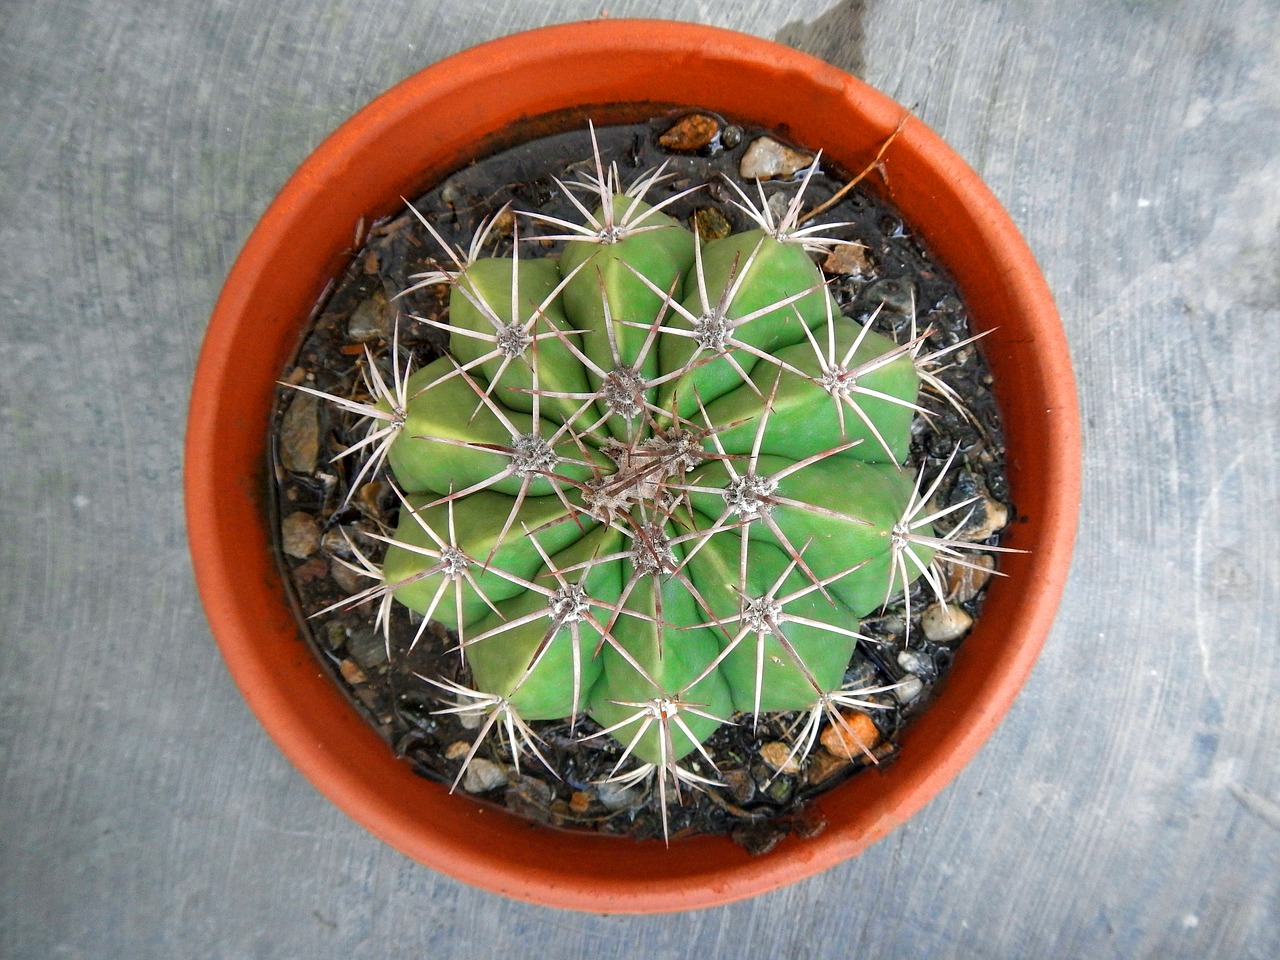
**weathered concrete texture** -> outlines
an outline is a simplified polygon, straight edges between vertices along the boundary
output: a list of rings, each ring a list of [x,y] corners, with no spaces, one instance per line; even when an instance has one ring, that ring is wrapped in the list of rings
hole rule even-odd
[[[787,890],[720,910],[655,919],[562,915],[477,892],[411,864],[345,819],[288,766],[250,716],[211,643],[189,572],[180,505],[181,445],[192,366],[216,292],[247,232],[294,166],[342,118],[402,77],[464,46],[525,27],[597,15],[601,4],[334,0],[34,0],[0,17],[0,226],[7,258],[0,293],[0,956],[236,958],[527,955],[533,942],[543,957],[1273,957],[1280,954],[1280,689],[1277,424],[1280,420],[1280,9],[1273,0],[836,2],[614,2],[608,13],[701,20],[788,41],[855,72],[917,111],[982,172],[1027,235],[1056,291],[1078,371],[1086,430],[1086,485],[1079,551],[1061,618],[1022,699],[978,760],[923,814],[861,858]]]

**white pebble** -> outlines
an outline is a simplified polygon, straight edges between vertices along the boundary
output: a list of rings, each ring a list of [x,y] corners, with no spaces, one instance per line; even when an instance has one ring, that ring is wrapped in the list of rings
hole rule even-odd
[[[608,809],[613,812],[629,808],[637,801],[638,793],[632,788],[609,783],[599,783],[597,790],[597,795],[601,803]]]
[[[907,673],[892,691],[899,703],[906,704],[911,702],[918,698],[924,689],[923,681],[916,675]]]
[[[740,175],[744,180],[783,178],[789,178],[812,164],[814,160],[814,155],[794,150],[768,137],[761,137],[752,142],[744,154],[740,166]]]
[[[966,540],[975,542],[984,541],[1001,530],[1008,524],[1009,518],[1008,507],[988,497],[984,497],[979,503],[980,509],[974,511],[973,526],[964,528],[961,532],[961,537]]]
[[[462,784],[464,791],[474,794],[484,792],[506,784],[508,780],[505,769],[498,764],[475,756],[468,765]]]
[[[945,643],[955,641],[967,634],[973,623],[972,617],[961,608],[951,604],[942,603],[932,605],[926,609],[922,617],[922,626],[927,639],[937,643]]]
[[[896,657],[898,665],[906,672],[912,674],[919,674],[926,671],[929,667],[929,661],[918,652],[910,650],[901,650]]]

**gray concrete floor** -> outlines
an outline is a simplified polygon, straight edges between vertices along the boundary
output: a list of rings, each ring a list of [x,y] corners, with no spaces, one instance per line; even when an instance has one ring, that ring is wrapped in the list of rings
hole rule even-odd
[[[344,818],[285,763],[245,707],[211,642],[189,571],[181,505],[181,444],[192,368],[214,298],[242,241],[291,170],[337,123],[389,85],[456,49],[530,25],[596,16],[599,2],[271,0],[33,0],[0,6],[0,322],[0,956],[16,958],[236,958],[432,956],[642,957],[1274,957],[1280,954],[1280,672],[1277,447],[1280,406],[1280,6],[1273,0],[966,0],[841,2],[617,0],[609,14],[699,20],[786,41],[856,73],[915,110],[981,172],[1022,228],[1056,292],[1078,372],[1086,434],[1086,480],[1078,553],[1059,620],[1033,676],[1007,721],[967,770],[914,820],[860,858],[793,887],[725,908],[653,919],[561,914],[475,891],[411,863]]]

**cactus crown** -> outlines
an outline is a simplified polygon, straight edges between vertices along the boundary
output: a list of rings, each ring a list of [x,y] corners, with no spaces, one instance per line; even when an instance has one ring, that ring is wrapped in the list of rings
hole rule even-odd
[[[653,203],[646,199],[664,179],[661,167],[622,189],[616,166],[605,168],[596,149],[593,176],[560,185],[581,221],[521,214],[561,231],[559,256],[533,256],[518,234],[509,258],[481,255],[499,214],[481,225],[467,252],[451,247],[419,213],[450,265],[415,277],[413,289],[443,283],[450,287],[447,317],[416,317],[448,335],[448,352],[423,366],[382,375],[366,357],[366,402],[330,398],[370,421],[365,437],[342,453],[367,456],[356,482],[386,467],[401,506],[398,529],[375,537],[387,546],[380,566],[353,545],[357,571],[375,582],[346,603],[377,601],[384,628],[397,602],[421,616],[451,628],[471,674],[468,686],[425,676],[453,705],[445,709],[482,718],[468,761],[494,728],[506,736],[518,764],[521,752],[542,760],[532,721],[591,717],[595,737],[613,737],[624,747],[614,775],[624,783],[655,775],[660,792],[714,783],[715,762],[702,744],[721,724],[777,711],[802,712],[789,760],[808,752],[825,717],[844,725],[843,709],[873,709],[872,692],[842,686],[852,659],[859,655],[858,621],[922,576],[941,600],[937,558],[965,566],[963,548],[1002,549],[958,541],[934,528],[944,519],[956,529],[965,503],[941,511],[929,505],[941,477],[924,489],[905,462],[922,387],[960,405],[936,373],[943,352],[925,353],[923,334],[900,344],[841,314],[810,254],[840,242],[821,234],[841,225],[798,227],[804,184],[780,218],[739,189],[735,203],[759,228],[705,243],[663,210],[683,193]]]

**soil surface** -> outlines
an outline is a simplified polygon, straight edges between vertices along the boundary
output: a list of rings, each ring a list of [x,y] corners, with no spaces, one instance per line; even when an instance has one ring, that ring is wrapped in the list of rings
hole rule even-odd
[[[378,544],[362,534],[394,531],[399,503],[382,477],[366,478],[346,502],[360,465],[357,457],[332,458],[364,434],[359,418],[300,391],[280,390],[273,449],[280,555],[302,630],[335,681],[395,752],[422,774],[541,823],[643,838],[663,836],[657,789],[651,781],[628,787],[606,784],[622,748],[610,738],[580,739],[595,728],[589,719],[534,724],[555,775],[527,756],[517,765],[502,738],[488,736],[461,778],[459,770],[479,731],[445,709],[452,704],[420,674],[468,681],[447,630],[433,623],[410,652],[419,625],[399,606],[392,615],[389,646],[374,621],[375,604],[324,610],[373,583],[353,570],[352,541],[376,563]],[[693,769],[724,784],[704,791],[683,787],[667,811],[671,839],[694,833],[726,833],[754,852],[767,851],[787,832],[813,836],[824,828],[820,812],[806,801],[872,763],[891,763],[901,729],[930,702],[963,639],[965,619],[979,615],[986,577],[944,564],[950,618],[918,580],[912,591],[908,625],[901,596],[858,628],[870,641],[846,678],[863,686],[898,686],[868,698],[883,707],[861,715],[875,755],[842,750],[831,735],[803,763],[783,765],[790,731],[801,715],[770,716],[724,725],[706,744],[719,770],[691,757]],[[399,369],[411,354],[416,369],[442,353],[445,334],[408,317],[442,317],[448,291],[441,285],[400,296],[414,274],[450,265],[414,217],[409,213],[371,226],[349,268],[321,303],[295,361],[281,380],[367,401],[361,370],[367,349],[389,381],[394,327],[398,326]],[[830,232],[851,241],[821,262],[844,313],[902,342],[929,328],[926,353],[969,338],[967,313],[953,284],[892,208],[858,185],[814,222],[846,223]],[[730,203],[726,177],[740,182],[743,162],[773,164],[777,175],[763,184],[772,209],[784,211],[813,155],[798,147],[762,143],[763,131],[741,129],[713,115],[682,115],[597,131],[604,161],[617,161],[625,183],[665,160],[674,176],[657,190],[676,192],[699,183],[708,185],[667,210],[708,239],[754,226]],[[994,544],[1006,517],[1013,516],[1003,470],[1004,449],[987,368],[975,346],[966,345],[942,359],[940,377],[964,398],[967,417],[937,395],[923,394],[931,417],[917,417],[909,463],[929,481],[956,450],[955,463],[934,501],[943,506],[978,496],[961,538]],[[590,173],[591,139],[584,130],[544,138],[470,165],[413,202],[451,243],[465,250],[477,225],[511,200],[513,207],[571,219],[575,214],[554,182]],[[805,190],[806,208],[825,203],[855,175],[824,167]],[[512,242],[510,222],[500,220],[487,254],[507,255]],[[521,220],[521,239],[538,233],[537,225]],[[544,252],[555,254],[558,244],[543,240]]]

